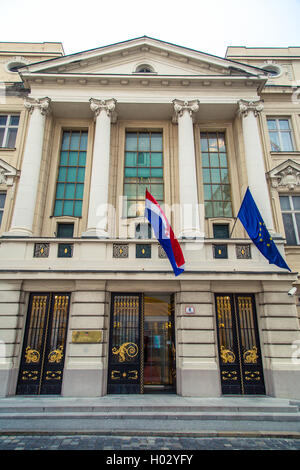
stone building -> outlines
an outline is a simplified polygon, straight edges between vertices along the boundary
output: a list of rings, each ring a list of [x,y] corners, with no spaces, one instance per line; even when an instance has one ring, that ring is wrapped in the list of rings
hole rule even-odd
[[[51,394],[95,397],[112,393],[176,393],[183,396],[216,397],[225,394],[299,397],[300,389],[298,296],[288,294],[297,285],[300,210],[300,128],[299,113],[300,48],[272,49],[228,48],[225,59],[144,36],[130,40],[66,56],[60,43],[26,44],[0,43],[0,215],[0,315],[1,335],[0,392],[2,396]],[[240,223],[235,219],[248,185],[269,231],[291,268],[291,272],[268,263],[252,243]],[[163,207],[183,250],[186,263],[185,273],[175,278],[170,264],[143,215],[146,187]]]

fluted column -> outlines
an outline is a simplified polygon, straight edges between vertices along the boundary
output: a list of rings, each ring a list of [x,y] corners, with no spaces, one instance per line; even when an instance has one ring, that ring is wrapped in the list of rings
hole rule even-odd
[[[30,116],[28,131],[24,153],[16,199],[13,214],[11,227],[9,231],[6,235],[17,236],[33,236],[33,225],[39,179],[42,154],[46,114],[50,113],[50,99],[46,97],[39,99],[26,98],[23,105],[29,110]]]
[[[255,101],[239,100],[239,111],[242,117],[242,121],[244,141],[247,173],[248,177],[248,183],[250,190],[268,229],[274,232],[274,227],[269,192],[265,174],[265,170],[262,147],[259,134],[258,119],[259,114],[263,109],[263,104],[261,100]]]
[[[200,229],[198,199],[195,154],[195,150],[193,126],[193,113],[197,112],[199,108],[199,100],[187,101],[173,100],[175,115],[178,125],[178,142],[179,164],[179,186],[180,196],[181,218],[181,231],[180,236],[184,238],[194,238],[200,236]]]
[[[108,196],[109,174],[110,150],[110,143],[111,121],[112,115],[115,109],[116,102],[114,99],[102,100],[91,98],[90,103],[91,110],[95,113],[96,125],[94,143],[92,171],[90,188],[89,207],[87,229],[85,233],[83,233],[82,237],[108,237],[107,227],[108,223]]]

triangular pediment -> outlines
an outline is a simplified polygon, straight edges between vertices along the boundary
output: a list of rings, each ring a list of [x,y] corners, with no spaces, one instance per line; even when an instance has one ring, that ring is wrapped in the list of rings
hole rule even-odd
[[[201,52],[144,36],[139,38],[61,57],[29,65],[20,69],[21,75],[52,74],[109,75],[134,75],[142,73],[143,75],[176,76],[227,76],[231,75],[248,76],[263,76],[264,72],[257,68],[242,64]],[[139,67],[148,66],[152,72],[139,72]]]
[[[277,166],[267,173],[267,175],[271,182],[272,187],[285,190],[291,190],[300,189],[300,164],[290,159],[288,159]]]
[[[19,171],[15,168],[6,162],[4,160],[0,159],[0,185],[12,186],[10,185],[12,185],[15,178],[15,177],[19,175]]]

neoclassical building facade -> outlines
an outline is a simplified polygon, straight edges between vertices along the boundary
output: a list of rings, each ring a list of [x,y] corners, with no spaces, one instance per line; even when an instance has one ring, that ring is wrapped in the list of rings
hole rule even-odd
[[[173,393],[184,396],[216,397],[228,394],[298,398],[300,393],[300,337],[297,294],[291,289],[298,285],[300,226],[300,94],[300,48],[274,49],[228,48],[225,59],[144,36],[139,38],[66,56],[60,43],[26,44],[0,43],[1,88],[0,105],[0,347],[0,396],[48,394],[95,397],[108,394]],[[291,269],[291,273],[270,263],[259,253],[236,217],[248,185],[270,233]],[[185,259],[185,272],[175,277],[165,253],[156,240],[144,216],[146,188],[163,208],[180,243]]]

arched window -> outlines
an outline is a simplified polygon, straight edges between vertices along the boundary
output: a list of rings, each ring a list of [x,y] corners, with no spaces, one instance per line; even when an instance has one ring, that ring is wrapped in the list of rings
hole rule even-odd
[[[152,73],[154,72],[153,67],[149,66],[151,65],[145,64],[141,64],[143,65],[139,65],[136,69],[136,73]]]

